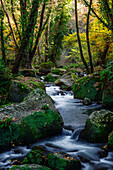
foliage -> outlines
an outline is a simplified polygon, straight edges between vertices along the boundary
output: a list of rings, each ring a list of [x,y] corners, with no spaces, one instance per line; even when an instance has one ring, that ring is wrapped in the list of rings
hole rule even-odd
[[[9,102],[8,99],[8,93],[11,81],[9,75],[7,68],[5,66],[3,61],[1,59],[0,61],[0,105],[7,104]]]
[[[8,147],[15,144],[19,144],[19,143],[21,139],[20,138],[20,130],[18,125],[14,123],[12,118],[8,118],[4,120],[1,120],[0,123],[0,135],[1,133],[0,142],[0,146],[3,146]]]
[[[64,36],[67,32],[67,24],[69,20],[70,15],[69,12],[69,0],[67,1],[68,0],[64,1],[65,0],[61,1],[59,1],[57,6],[56,6],[54,10],[55,12],[56,13],[51,16],[50,28],[49,39],[49,55],[48,53],[49,60],[54,62],[55,64],[57,60],[59,60],[63,46],[62,48],[62,40]]]
[[[110,88],[110,84],[113,84],[113,62],[112,60],[109,64],[108,62],[107,68],[102,71],[100,75],[100,78],[103,83],[102,89],[103,88],[108,88],[110,90],[111,87],[112,89],[112,85]]]
[[[112,149],[113,149],[113,131],[112,131],[109,136],[108,142],[108,146]]]

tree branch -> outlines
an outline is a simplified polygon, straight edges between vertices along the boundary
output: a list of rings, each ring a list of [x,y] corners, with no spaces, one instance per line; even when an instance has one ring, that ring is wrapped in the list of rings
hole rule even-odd
[[[98,19],[102,24],[103,22],[103,24],[105,27],[109,28],[108,24],[105,23],[96,13],[92,7],[91,10],[93,13]],[[88,6],[89,7],[90,6],[86,0],[83,0],[87,7]]]
[[[18,44],[17,44],[15,36],[12,28],[9,16],[5,8],[2,0],[1,1],[2,7],[4,11],[5,15],[6,14],[9,26],[10,27],[13,38],[14,42],[16,46],[16,48],[18,48]]]

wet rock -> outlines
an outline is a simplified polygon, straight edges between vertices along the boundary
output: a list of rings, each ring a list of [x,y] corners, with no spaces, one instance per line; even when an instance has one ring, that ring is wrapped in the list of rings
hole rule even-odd
[[[103,110],[98,111],[94,111],[89,117],[86,122],[85,128],[80,134],[80,138],[82,138],[91,142],[106,142],[108,138],[108,134],[113,130],[113,112],[110,112],[112,111],[101,109]]]
[[[107,149],[105,149],[103,148],[102,150],[98,152],[99,159],[100,158],[102,158],[107,157],[108,153]]]
[[[59,169],[68,170],[73,170],[77,169],[77,170],[81,169],[81,165],[80,161],[73,157],[72,157],[69,155],[63,152],[60,152],[56,153],[49,153],[47,157],[47,163],[48,167],[53,168],[51,169],[61,170]]]
[[[71,72],[64,74],[61,78],[57,79],[54,83],[56,83],[54,84],[60,86],[62,89],[67,90],[71,90],[73,84],[73,80],[72,77]]]
[[[77,154],[77,155],[80,159],[82,162],[90,162],[91,160],[95,161],[99,161],[99,158],[95,155],[93,155],[87,152],[87,153],[83,151],[79,151]]]
[[[84,105],[88,105],[92,104],[92,101],[88,98],[84,98],[83,103]]]
[[[113,166],[112,168],[111,166],[106,164],[107,163],[101,162],[103,163],[99,163],[94,166],[94,169],[97,170],[113,170]]]

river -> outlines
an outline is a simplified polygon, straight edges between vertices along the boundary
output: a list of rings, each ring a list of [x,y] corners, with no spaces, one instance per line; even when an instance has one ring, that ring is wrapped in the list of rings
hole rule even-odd
[[[22,159],[33,146],[37,145],[42,145],[46,147],[48,151],[55,152],[64,151],[72,156],[77,158],[81,160],[82,166],[81,170],[113,170],[113,152],[108,152],[110,153],[104,155],[102,150],[101,148],[105,145],[104,143],[98,144],[89,143],[85,141],[83,141],[79,139],[79,135],[80,131],[84,128],[85,122],[89,115],[85,113],[90,113],[94,110],[97,109],[101,109],[101,105],[99,105],[95,102],[88,106],[83,105],[81,101],[81,100],[73,98],[73,93],[70,91],[62,91],[58,86],[47,84],[46,89],[47,94],[51,96],[55,103],[56,108],[58,109],[63,119],[64,123],[64,128],[61,135],[58,135],[51,138],[45,139],[32,145],[32,146],[17,146],[8,151],[3,152],[5,153],[0,153],[0,169],[7,169],[11,167],[15,163],[17,159]]]

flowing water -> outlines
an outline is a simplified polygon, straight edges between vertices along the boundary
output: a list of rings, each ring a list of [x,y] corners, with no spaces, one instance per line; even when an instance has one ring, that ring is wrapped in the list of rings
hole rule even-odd
[[[89,106],[84,106],[81,101],[82,100],[74,99],[71,91],[61,91],[59,87],[52,85],[47,85],[46,89],[47,93],[51,96],[55,103],[56,108],[58,109],[64,121],[64,125],[65,129],[62,130],[62,135],[58,135],[54,137],[42,140],[42,141],[36,143],[31,146],[27,147],[28,146],[20,147],[22,146],[17,146],[9,151],[3,152],[5,153],[0,153],[0,169],[7,169],[11,167],[15,163],[17,159],[21,159],[24,158],[28,151],[30,151],[33,146],[37,145],[41,145],[45,146],[48,151],[52,152],[56,152],[63,151],[81,160],[82,166],[81,170],[113,170],[113,152],[108,152],[110,153],[106,154],[100,149],[106,144],[94,144],[79,140],[79,135],[80,131],[84,128],[85,122],[88,116],[86,113],[91,113],[93,110],[102,108],[100,107],[102,106],[95,103],[96,102],[93,103]]]

